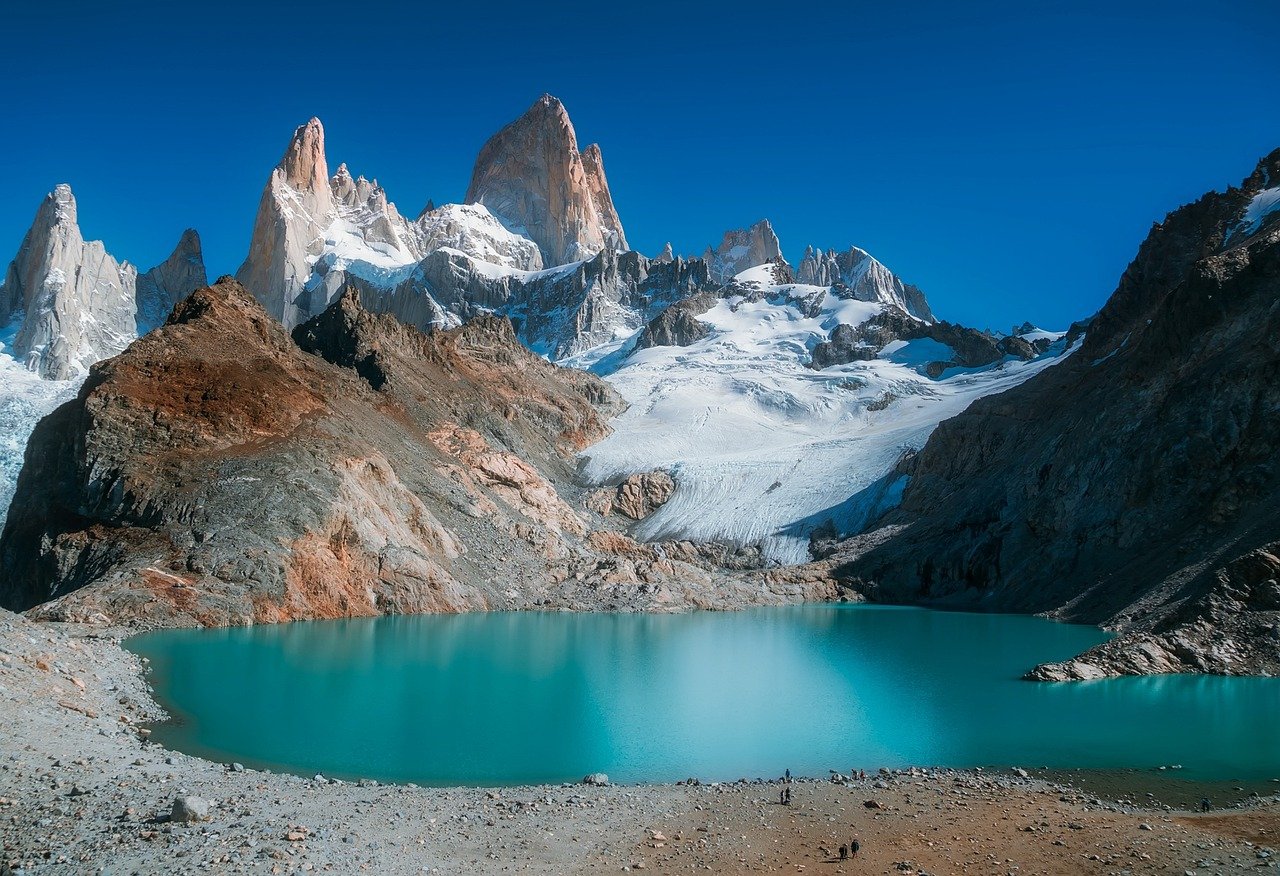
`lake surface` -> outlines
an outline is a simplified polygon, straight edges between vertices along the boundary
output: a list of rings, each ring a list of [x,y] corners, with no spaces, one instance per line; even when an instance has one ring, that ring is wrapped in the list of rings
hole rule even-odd
[[[669,615],[540,613],[533,612],[381,618],[215,630],[164,630],[128,640],[128,647],[151,660],[150,683],[174,719],[155,728],[154,738],[170,747],[217,760],[303,773],[431,784],[495,785],[571,781],[598,770],[621,782],[754,778],[889,766],[1145,768],[1180,764],[1182,778],[1257,779],[1280,776],[1280,680],[1178,676],[1049,685],[1018,680],[1035,663],[1069,657],[1106,638],[1098,629],[1021,616],[967,614],[866,606],[808,605],[734,612]]]

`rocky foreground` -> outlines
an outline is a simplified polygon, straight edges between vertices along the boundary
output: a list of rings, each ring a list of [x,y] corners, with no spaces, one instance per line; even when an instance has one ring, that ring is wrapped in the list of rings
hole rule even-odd
[[[1111,874],[1259,872],[1274,867],[1280,840],[1280,798],[1267,797],[1207,815],[1136,804],[1133,789],[1118,803],[1037,778],[942,770],[910,770],[854,781],[797,781],[791,806],[778,805],[779,781],[639,786],[568,785],[490,789],[437,789],[281,775],[199,760],[152,745],[143,725],[160,717],[135,656],[123,650],[113,632],[59,624],[40,624],[0,611],[0,842],[0,874],[41,873],[179,874],[184,873],[599,873],[641,869],[654,872],[1007,873]],[[857,862],[840,863],[835,851],[856,836],[863,847]]]

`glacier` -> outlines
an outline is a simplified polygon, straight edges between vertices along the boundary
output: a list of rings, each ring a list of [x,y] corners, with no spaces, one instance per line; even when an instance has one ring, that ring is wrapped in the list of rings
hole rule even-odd
[[[634,527],[632,535],[645,540],[683,539],[760,545],[768,561],[782,564],[808,561],[811,534],[822,529],[851,534],[895,503],[906,481],[892,472],[903,454],[919,449],[939,422],[956,414],[978,397],[1006,390],[1065,358],[1065,336],[1052,332],[1053,347],[1026,363],[1011,356],[984,368],[951,368],[934,380],[923,372],[926,363],[937,359],[942,345],[927,339],[889,344],[877,358],[815,371],[808,367],[810,352],[838,323],[859,324],[878,314],[888,305],[842,297],[827,287],[774,283],[769,265],[739,273],[735,282],[759,290],[761,300],[739,296],[722,300],[699,318],[712,329],[711,335],[687,347],[654,347],[592,363],[631,406],[611,423],[614,433],[580,455],[581,476],[595,484],[615,483],[635,472],[662,469],[678,484],[672,499]]]

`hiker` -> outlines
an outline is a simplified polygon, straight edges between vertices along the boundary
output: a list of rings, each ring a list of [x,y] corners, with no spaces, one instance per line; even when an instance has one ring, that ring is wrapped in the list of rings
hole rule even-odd
[[[784,806],[785,802],[785,789],[779,791],[779,804]]]
[[[791,779],[791,773],[788,767],[785,771],[785,781],[790,783]]]
[[[865,771],[866,770],[860,770],[859,773],[859,778],[864,781],[867,777]]]
[[[1200,811],[1205,812],[1210,811],[1211,807],[1211,803],[1208,797],[1204,797],[1200,802]]]
[[[860,844],[859,839],[855,838],[851,841],[850,846],[852,857],[856,859],[858,853],[860,849]]]
[[[848,847],[842,844],[839,848],[839,859],[843,861],[848,859]]]
[[[791,802],[791,791],[789,787],[784,790],[785,798],[785,804],[789,806]]]

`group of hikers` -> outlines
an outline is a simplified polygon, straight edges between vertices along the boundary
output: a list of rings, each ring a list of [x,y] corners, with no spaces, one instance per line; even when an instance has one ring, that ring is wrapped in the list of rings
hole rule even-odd
[[[847,844],[842,844],[838,850],[839,860],[856,859],[861,847],[859,839],[855,837]],[[779,804],[789,806],[791,802],[791,773],[788,767],[784,774],[784,785],[779,794]],[[850,773],[851,778],[866,778],[865,771],[855,770]]]

